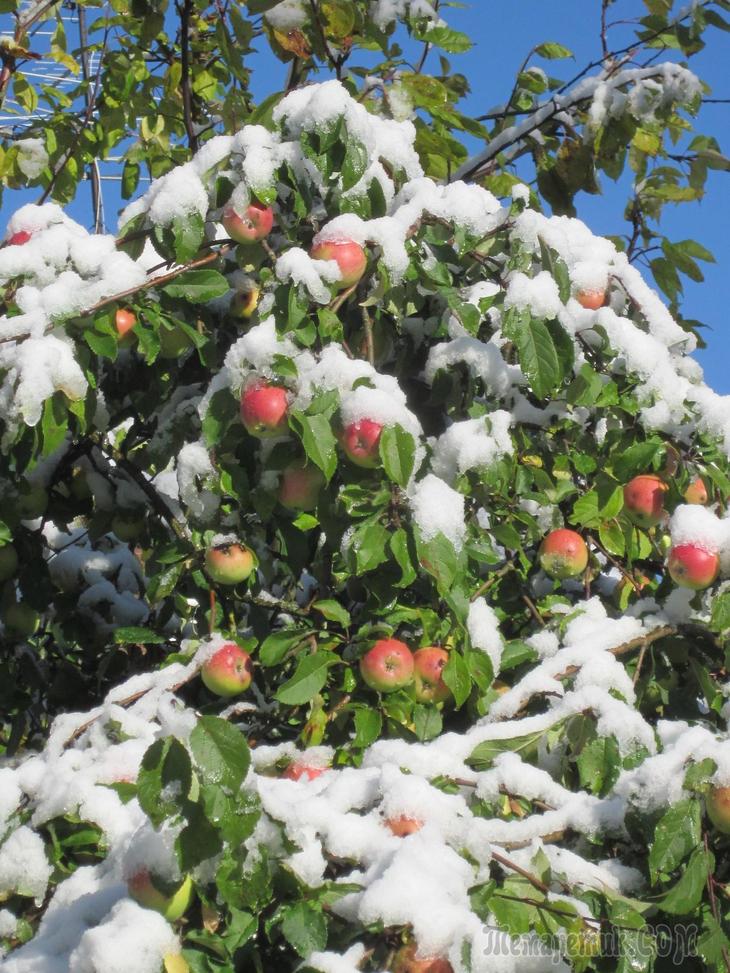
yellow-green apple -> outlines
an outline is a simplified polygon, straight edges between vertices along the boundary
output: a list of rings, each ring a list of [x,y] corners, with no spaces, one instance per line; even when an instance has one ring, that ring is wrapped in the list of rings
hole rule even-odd
[[[651,474],[643,474],[635,477],[624,486],[624,504],[627,514],[634,524],[643,528],[648,528],[656,525],[661,520],[664,513],[664,503],[665,495],[668,489],[667,485],[659,476]]]
[[[226,643],[204,662],[201,671],[201,678],[206,687],[213,693],[221,697],[229,698],[245,691],[251,684],[253,672],[252,660],[249,653],[235,643]]]
[[[584,308],[590,310],[597,310],[605,305],[607,293],[605,289],[585,289],[578,290],[575,296],[579,304]]]
[[[356,284],[364,274],[367,264],[367,258],[365,252],[361,246],[353,240],[345,239],[315,241],[309,255],[315,260],[335,261],[339,268],[341,277],[334,285],[337,289],[341,290]]]
[[[20,230],[10,236],[10,237],[7,241],[7,245],[12,246],[25,245],[32,237],[32,233],[25,230]]]
[[[298,460],[290,464],[283,470],[278,492],[279,502],[288,509],[296,511],[310,511],[316,508],[320,491],[324,485],[325,479],[319,468],[302,460]]]
[[[181,918],[191,904],[193,893],[193,885],[190,876],[186,876],[181,882],[171,888],[167,888],[167,883],[155,882],[154,878],[146,868],[140,868],[128,881],[128,889],[130,896],[142,906],[156,911],[162,914],[168,921],[173,922]]]
[[[20,485],[18,492],[16,508],[19,516],[21,520],[33,520],[43,515],[47,509],[48,501],[48,495],[45,489],[41,485],[29,483],[28,481],[23,481]]]
[[[705,798],[706,807],[708,815],[714,826],[720,831],[726,834],[730,834],[730,787],[727,786],[723,787],[715,786],[710,791]]]
[[[400,640],[390,638],[378,640],[375,644],[360,660],[360,671],[363,679],[370,688],[386,693],[407,687],[414,679],[414,657],[408,646]]]
[[[281,775],[283,779],[297,781],[304,777],[310,781],[322,775],[327,768],[298,761],[294,761],[289,764]]]
[[[37,632],[40,624],[40,614],[24,602],[12,602],[3,610],[2,619],[7,631],[21,637],[28,638]]]
[[[700,505],[706,505],[708,501],[708,496],[707,489],[704,482],[701,477],[697,477],[688,486],[684,493],[684,499],[687,504]]]
[[[79,502],[84,502],[92,499],[93,495],[92,491],[89,485],[85,470],[80,467],[75,467],[72,471],[68,486],[69,493],[72,498]]]
[[[205,570],[211,580],[219,584],[228,585],[234,585],[246,580],[251,574],[255,567],[255,558],[252,551],[242,544],[233,543],[210,548],[205,554]]]
[[[705,589],[715,581],[719,573],[720,561],[718,554],[693,543],[684,543],[671,548],[669,553],[668,562],[668,569],[671,577],[677,585],[695,590]]]
[[[167,953],[163,958],[163,967],[164,973],[190,973],[190,967],[184,957],[179,953]]]
[[[145,521],[145,515],[144,510],[138,509],[121,509],[113,518],[111,524],[111,529],[118,539],[126,543],[136,540],[140,535],[144,527]]]
[[[160,358],[167,359],[174,359],[178,357],[185,351],[192,347],[192,341],[189,335],[180,327],[167,328],[163,326],[159,330],[158,334],[160,342]]]
[[[252,201],[241,215],[231,204],[224,208],[221,221],[229,237],[240,244],[251,244],[263,240],[270,232],[273,226],[274,218],[273,209],[257,201]]]
[[[119,340],[121,341],[127,337],[134,327],[136,323],[136,316],[130,309],[120,308],[115,312],[115,326]],[[131,341],[132,336],[130,335],[126,343]]]
[[[433,956],[420,958],[418,954],[417,944],[412,943],[401,948],[395,956],[393,968],[393,973],[453,973],[453,967],[446,958]]]
[[[284,435],[288,427],[287,419],[289,406],[287,391],[282,387],[260,380],[246,386],[242,393],[240,408],[243,425],[251,435],[261,438],[265,438]]]
[[[405,815],[398,815],[392,817],[386,818],[385,823],[394,836],[399,837],[404,837],[420,831],[423,826],[422,820]]]
[[[15,575],[18,565],[18,556],[15,547],[11,544],[6,544],[0,548],[0,582],[4,582]]]
[[[249,321],[258,306],[260,295],[260,290],[257,286],[253,285],[248,289],[242,289],[235,292],[230,302],[229,313],[234,317]]]
[[[449,653],[443,648],[431,646],[419,649],[414,654],[415,698],[422,703],[431,702],[435,703],[442,702],[450,698],[451,692],[443,680],[442,673],[448,661]]]
[[[541,566],[550,577],[561,580],[578,576],[583,573],[588,563],[588,549],[582,537],[574,531],[564,528],[560,528],[551,532],[543,539],[538,553]]]
[[[349,460],[362,468],[374,468],[380,464],[379,443],[383,427],[382,424],[370,419],[365,418],[355,422],[348,424],[340,434],[340,443]]]

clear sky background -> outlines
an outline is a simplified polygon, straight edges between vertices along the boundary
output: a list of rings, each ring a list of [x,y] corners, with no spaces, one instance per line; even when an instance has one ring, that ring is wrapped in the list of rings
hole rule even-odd
[[[514,77],[529,49],[546,40],[558,41],[574,51],[575,61],[536,62],[550,73],[566,79],[600,56],[600,1],[592,0],[468,0],[465,9],[443,7],[447,23],[471,35],[475,45],[469,53],[451,57],[453,68],[468,77],[473,91],[466,102],[466,111],[476,116],[507,100]],[[705,322],[711,328],[704,333],[709,348],[697,353],[708,381],[716,390],[730,395],[730,328],[726,320],[727,287],[730,276],[730,173],[710,172],[705,198],[701,203],[666,207],[662,222],[668,236],[675,241],[692,237],[714,252],[716,264],[702,264],[706,282],[698,284],[684,278],[686,316]],[[578,214],[595,233],[624,234],[623,208],[629,195],[630,172],[618,186],[603,177],[604,196],[579,195],[577,202]],[[707,32],[708,47],[691,61],[693,70],[712,87],[712,97],[730,98],[730,35],[713,29]],[[262,53],[254,57],[253,88],[258,99],[282,88],[287,69],[266,52],[267,45],[261,44]],[[725,153],[730,155],[730,104],[704,106],[698,130],[716,137]],[[37,197],[37,192],[5,192],[0,217],[0,226],[17,207]],[[611,8],[610,20],[625,20],[645,11],[641,0],[618,0]],[[115,183],[104,181],[107,227],[113,231],[120,202]],[[88,223],[90,208],[85,186],[68,211],[81,222]],[[608,33],[611,49],[623,47],[633,39],[630,25],[621,24]],[[104,172],[114,172],[114,167],[104,167]]]

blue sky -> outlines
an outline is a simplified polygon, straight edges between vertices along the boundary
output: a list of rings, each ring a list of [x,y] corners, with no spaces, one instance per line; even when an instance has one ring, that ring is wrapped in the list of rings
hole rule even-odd
[[[472,0],[462,9],[444,7],[444,16],[451,25],[468,33],[475,42],[470,53],[452,57],[453,68],[469,77],[472,90],[465,109],[475,116],[506,100],[516,72],[530,48],[546,40],[558,41],[575,51],[575,61],[535,62],[564,79],[600,55],[600,0],[496,0]],[[704,332],[709,348],[697,354],[709,383],[720,392],[730,393],[730,333],[725,320],[725,282],[730,270],[730,251],[726,229],[730,223],[730,173],[710,173],[703,202],[666,208],[662,223],[670,239],[696,238],[715,254],[717,264],[702,264],[706,282],[700,285],[685,279],[685,315],[705,322],[712,329]],[[613,234],[625,232],[622,215],[630,184],[626,179],[618,187],[603,178],[604,196],[581,195],[577,200],[578,214],[596,233]],[[708,48],[693,59],[692,68],[712,87],[713,97],[730,97],[730,78],[726,69],[730,58],[730,35],[714,30],[708,34]],[[264,52],[254,58],[254,90],[258,98],[281,88],[287,69]],[[717,137],[725,152],[730,154],[730,105],[705,105],[699,130]],[[610,20],[625,20],[643,10],[642,0],[617,0],[611,8]],[[0,226],[12,211],[28,199],[27,194],[6,192],[0,214]],[[70,213],[84,223],[89,215],[88,192],[83,186],[78,199],[70,208]],[[622,47],[633,38],[630,26],[620,25],[609,33],[610,47]],[[118,203],[110,183],[105,183],[108,226],[113,227]]]

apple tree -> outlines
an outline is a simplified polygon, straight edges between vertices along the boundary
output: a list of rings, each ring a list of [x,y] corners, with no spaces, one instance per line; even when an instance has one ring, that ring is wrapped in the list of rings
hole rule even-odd
[[[553,40],[532,50],[503,105],[477,120],[461,110],[468,83],[448,61],[471,45],[431,0],[251,0],[243,7],[190,1],[90,10],[76,51],[55,27],[53,56],[84,69],[72,97],[36,87],[29,69],[34,31],[56,13],[42,4],[15,13],[15,38],[4,45],[0,93],[46,106],[48,120],[5,145],[4,185],[38,185],[42,199],[13,213],[0,254],[0,410],[0,584],[0,941],[6,973],[231,973],[245,970],[430,973],[730,970],[729,863],[730,400],[709,388],[694,357],[700,325],[682,314],[682,275],[696,280],[710,254],[699,242],[665,237],[661,206],[701,198],[708,170],[730,167],[716,142],[693,129],[707,91],[688,62],[727,28],[725,0],[675,10],[669,0],[639,2],[630,44],[612,47],[609,0],[600,4],[602,57],[572,78],[549,75],[571,52]],[[115,235],[101,232],[98,181],[91,233],[62,208],[111,151],[123,151],[125,205]],[[599,174],[615,179],[632,172],[627,234],[598,238],[577,217],[581,192],[600,192]],[[264,42],[287,69],[282,89],[255,104],[247,58]]]

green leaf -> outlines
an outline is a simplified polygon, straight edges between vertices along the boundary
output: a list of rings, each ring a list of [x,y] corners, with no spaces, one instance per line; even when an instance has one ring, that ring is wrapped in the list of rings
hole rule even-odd
[[[118,349],[118,342],[117,338],[110,334],[101,334],[95,331],[84,331],[84,339],[92,351],[99,356],[107,358],[112,361],[116,360]]]
[[[337,468],[336,442],[328,417],[322,414],[310,415],[297,411],[290,413],[290,424],[300,439],[308,457],[322,471],[328,483]]]
[[[449,53],[463,53],[470,50],[473,45],[470,37],[466,34],[456,30],[443,26],[433,26],[421,35],[419,39],[423,39],[436,46],[441,48]]]
[[[308,702],[321,691],[326,682],[328,669],[339,662],[338,658],[328,651],[318,651],[300,658],[295,674],[276,691],[276,699],[286,705],[297,706]]]
[[[441,733],[443,724],[441,713],[435,705],[422,705],[418,704],[414,707],[413,716],[413,721],[416,735],[420,742],[426,742],[435,738]]]
[[[521,326],[516,330],[515,340],[520,356],[520,363],[535,395],[541,399],[549,397],[558,387],[562,381],[564,373],[555,344],[546,323],[542,320],[528,316],[521,321]]]
[[[311,606],[311,608],[321,613],[326,619],[336,622],[346,629],[351,623],[351,619],[349,611],[337,601],[333,599],[324,599],[314,602]]]
[[[715,597],[712,602],[711,625],[712,630],[719,633],[722,633],[730,629],[730,592],[725,592]]]
[[[440,592],[450,590],[460,571],[461,561],[451,542],[440,532],[436,537],[428,541],[422,541],[417,533],[417,548],[419,561],[423,568],[435,578]]]
[[[345,155],[341,171],[343,191],[347,191],[358,183],[366,170],[368,165],[368,154],[363,144],[356,137],[350,136],[347,139]]]
[[[140,805],[155,826],[159,826],[166,818],[173,817],[180,813],[183,800],[189,792],[192,779],[192,766],[188,752],[182,743],[171,736],[157,741],[148,748],[144,755],[137,780],[137,796]]]
[[[174,219],[172,226],[176,259],[182,264],[192,260],[197,254],[204,239],[205,223],[199,212],[183,216],[179,216]]]
[[[355,569],[360,575],[371,571],[387,560],[389,536],[387,529],[379,523],[375,522],[366,524],[355,531],[350,542],[348,550],[354,557]]]
[[[403,528],[399,528],[391,535],[389,543],[390,549],[402,573],[401,579],[396,583],[396,587],[402,588],[410,586],[417,577],[417,572],[412,562],[407,532]]]
[[[658,440],[649,440],[642,443],[636,443],[618,452],[617,457],[613,465],[613,472],[618,480],[625,482],[639,474],[651,471],[652,465],[659,454],[663,449],[663,444]]]
[[[443,681],[452,692],[458,710],[468,698],[471,690],[471,676],[465,659],[458,651],[450,651],[447,663],[442,672]]]
[[[187,802],[185,813],[187,824],[177,837],[176,846],[178,861],[181,871],[187,872],[199,865],[204,861],[215,857],[222,850],[222,842],[220,834],[212,822],[205,816],[203,805]]]
[[[385,427],[380,435],[379,448],[381,457],[386,475],[401,487],[406,487],[413,472],[416,447],[414,437],[399,425]]]
[[[193,269],[182,274],[163,288],[164,293],[171,297],[180,299],[193,303],[203,303],[228,293],[230,286],[225,277],[217,271],[210,269]]]
[[[491,767],[495,757],[504,752],[512,752],[521,753],[524,760],[537,753],[537,745],[543,734],[542,730],[531,734],[505,739],[497,739],[484,741],[476,747],[467,760],[468,764],[478,771]]]
[[[535,47],[535,54],[546,59],[552,59],[573,58],[574,54],[570,49],[557,42],[545,42]]]
[[[703,848],[696,848],[693,852],[686,867],[677,883],[657,904],[662,911],[677,915],[687,915],[693,912],[701,901],[706,888],[707,879],[714,869],[714,856]]]
[[[327,923],[320,908],[305,901],[299,901],[283,909],[284,917],[281,926],[281,930],[285,938],[301,957],[307,958],[314,951],[323,950],[327,944]]]
[[[570,297],[572,289],[568,267],[558,253],[552,248],[539,236],[539,240],[541,255],[541,259],[544,269],[548,271],[555,280],[558,286],[560,300],[565,304]]]
[[[355,737],[353,741],[353,746],[364,749],[374,743],[380,736],[382,728],[382,718],[380,713],[376,710],[365,706],[361,706],[356,710],[354,718],[355,732]]]
[[[248,771],[250,760],[249,749],[244,735],[226,720],[212,716],[201,716],[190,736],[190,745],[200,776],[205,783],[222,785],[234,792],[239,789]]]
[[[701,827],[701,813],[700,802],[695,799],[687,799],[680,802],[669,809],[657,823],[649,855],[649,866],[654,883],[659,872],[669,873],[674,871],[687,856],[700,845],[702,836]]]

